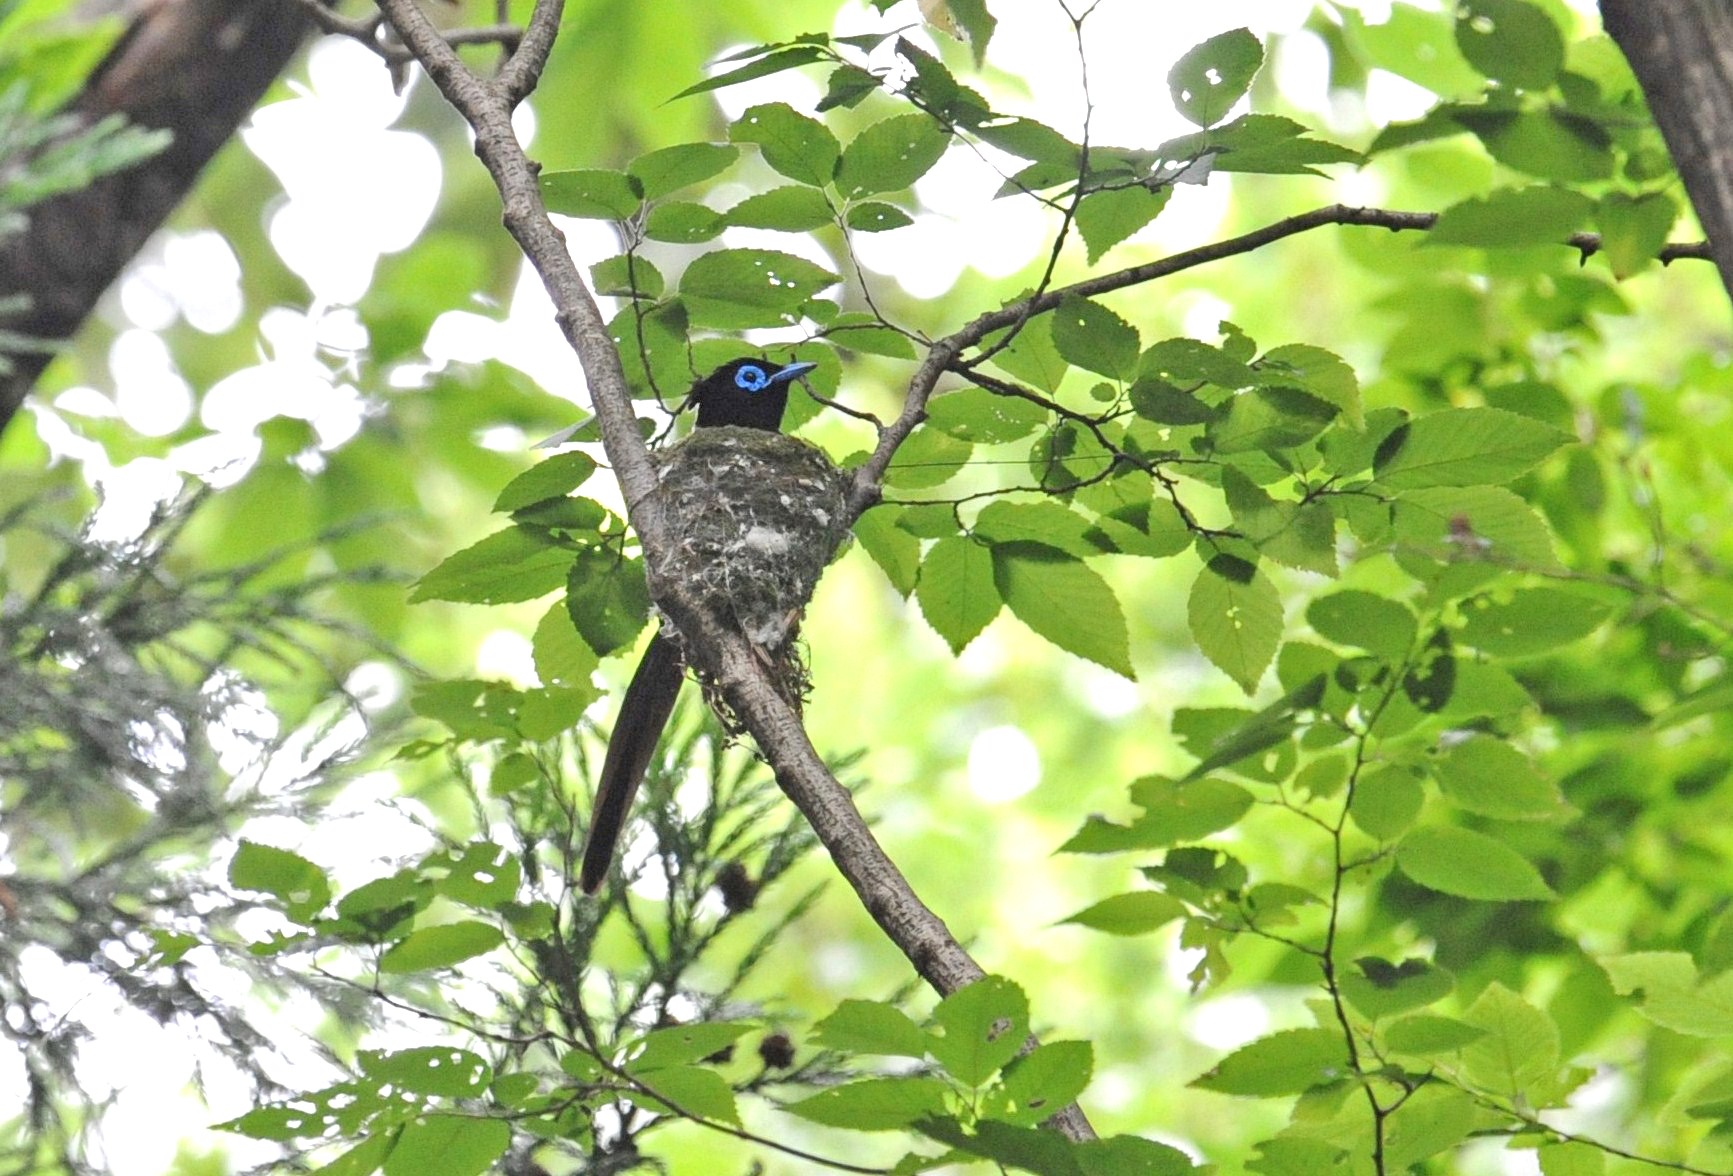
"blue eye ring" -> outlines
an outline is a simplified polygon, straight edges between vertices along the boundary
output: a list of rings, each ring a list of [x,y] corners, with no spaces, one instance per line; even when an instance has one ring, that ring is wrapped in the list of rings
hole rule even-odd
[[[740,367],[735,373],[734,382],[737,387],[748,392],[757,392],[768,386],[771,380],[763,368],[755,364],[747,364]]]

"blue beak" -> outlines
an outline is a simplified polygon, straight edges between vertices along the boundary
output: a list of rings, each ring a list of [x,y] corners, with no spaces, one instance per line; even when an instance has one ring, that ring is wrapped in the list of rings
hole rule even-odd
[[[769,383],[774,384],[786,382],[799,377],[816,368],[818,363],[802,361],[790,364],[780,369],[770,377]]]

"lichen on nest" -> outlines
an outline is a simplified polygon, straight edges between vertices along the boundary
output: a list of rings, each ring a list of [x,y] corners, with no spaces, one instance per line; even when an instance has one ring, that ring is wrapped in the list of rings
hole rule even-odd
[[[653,578],[684,583],[695,592],[698,606],[718,622],[741,631],[765,656],[781,694],[797,706],[806,694],[809,679],[795,641],[800,615],[828,561],[848,531],[845,522],[848,479],[823,452],[805,441],[761,430],[719,425],[698,430],[656,457],[661,493],[678,541],[653,570]],[[708,681],[703,682],[707,699],[731,731],[739,726]]]

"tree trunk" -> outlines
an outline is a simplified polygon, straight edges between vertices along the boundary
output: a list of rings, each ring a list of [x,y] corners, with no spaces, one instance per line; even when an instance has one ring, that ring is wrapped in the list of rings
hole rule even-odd
[[[30,308],[0,325],[47,341],[65,340],[75,333],[109,285],[191,188],[203,167],[224,144],[290,60],[310,28],[310,20],[295,0],[165,0],[145,7],[67,109],[87,125],[116,112],[138,127],[170,129],[174,141],[165,151],[129,169],[100,178],[86,188],[57,195],[26,210],[28,229],[0,243],[0,299],[19,293],[30,298]],[[8,356],[15,368],[0,378],[0,431],[5,427],[52,356],[28,351]]]
[[[1603,25],[1623,51],[1641,85],[1708,238],[1724,286],[1733,296],[1733,5],[1726,0],[1600,0]]]

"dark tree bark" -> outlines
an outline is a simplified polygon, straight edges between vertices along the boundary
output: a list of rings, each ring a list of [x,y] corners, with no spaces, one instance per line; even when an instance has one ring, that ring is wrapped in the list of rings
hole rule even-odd
[[[1733,297],[1733,5],[1726,0],[1600,0],[1603,25],[1623,51],[1641,85],[1708,238],[1724,286]]]
[[[27,210],[29,229],[0,243],[0,298],[19,293],[31,299],[31,309],[0,324],[43,340],[65,340],[75,333],[105,290],[191,188],[199,174],[289,62],[312,25],[304,9],[292,0],[166,0],[146,6],[66,110],[87,125],[116,112],[137,126],[171,130],[174,141],[165,151],[128,170],[103,177],[84,189],[56,196]],[[29,351],[8,356],[15,370],[0,378],[0,431],[6,427],[51,356]]]

